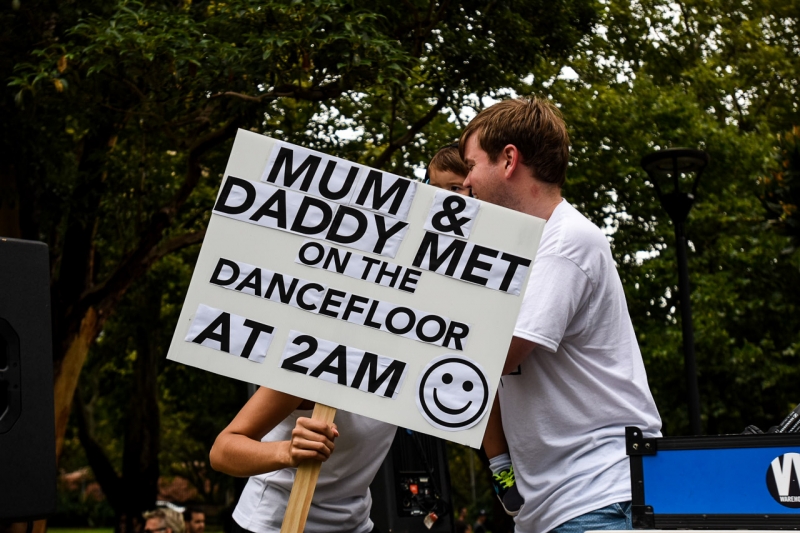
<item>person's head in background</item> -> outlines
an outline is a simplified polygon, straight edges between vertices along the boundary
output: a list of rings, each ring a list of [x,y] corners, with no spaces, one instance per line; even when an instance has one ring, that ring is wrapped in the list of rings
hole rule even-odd
[[[469,188],[464,188],[463,183],[468,173],[468,170],[460,155],[458,147],[458,143],[454,143],[439,150],[431,160],[428,166],[427,173],[428,183],[431,185],[441,189],[469,196],[470,192]]]
[[[200,507],[195,505],[191,505],[186,507],[183,515],[186,528],[186,533],[204,533],[205,527],[205,515],[204,510]]]
[[[156,508],[158,509],[144,513],[143,517],[145,521],[144,533],[185,533],[185,528],[184,523],[181,513],[168,508]]]

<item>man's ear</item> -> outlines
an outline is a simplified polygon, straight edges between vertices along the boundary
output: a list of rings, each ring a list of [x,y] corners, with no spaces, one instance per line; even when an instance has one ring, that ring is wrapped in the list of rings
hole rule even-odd
[[[510,144],[505,146],[501,153],[500,157],[504,165],[503,171],[504,175],[503,177],[507,179],[513,175],[521,161],[521,155],[516,146]]]

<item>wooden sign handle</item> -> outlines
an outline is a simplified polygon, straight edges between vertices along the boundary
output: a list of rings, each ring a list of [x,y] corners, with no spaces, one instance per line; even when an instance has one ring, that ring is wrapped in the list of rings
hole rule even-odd
[[[302,533],[305,526],[311,502],[319,475],[322,461],[309,461],[302,462],[297,470],[295,479],[288,503],[281,529],[281,533]],[[323,420],[327,425],[333,422],[337,409],[316,402],[312,416],[313,420]]]

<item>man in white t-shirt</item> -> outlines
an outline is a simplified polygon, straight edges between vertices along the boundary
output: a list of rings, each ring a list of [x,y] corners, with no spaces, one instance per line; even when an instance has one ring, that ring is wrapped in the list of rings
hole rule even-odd
[[[462,156],[470,172],[465,182],[477,198],[547,220],[510,347],[498,393],[504,433],[508,442],[518,487],[525,502],[516,520],[517,531],[527,533],[577,533],[597,529],[631,529],[630,508],[631,490],[628,458],[625,453],[625,426],[638,426],[646,436],[660,436],[661,421],[648,386],[646,374],[626,304],[622,286],[605,234],[561,197],[569,156],[569,137],[559,111],[552,103],[541,99],[506,100],[482,111],[465,129],[460,142]]]

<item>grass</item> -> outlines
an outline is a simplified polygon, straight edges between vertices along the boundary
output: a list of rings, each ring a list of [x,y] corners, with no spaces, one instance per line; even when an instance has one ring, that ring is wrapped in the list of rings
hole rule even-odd
[[[99,527],[95,528],[87,527],[48,527],[47,529],[48,533],[114,533],[114,527]],[[222,533],[222,526],[212,526],[210,527],[206,527],[206,533]]]
[[[114,529],[112,528],[60,528],[48,527],[47,531],[51,533],[113,533]]]

